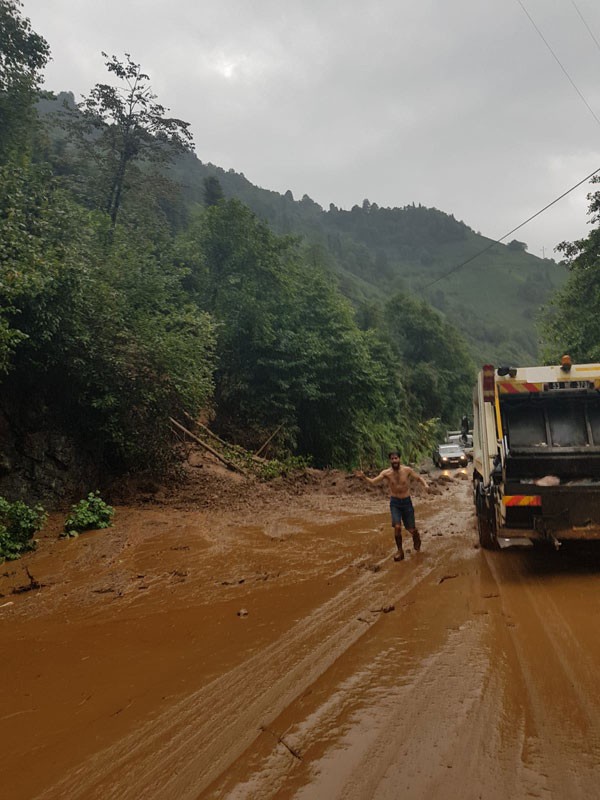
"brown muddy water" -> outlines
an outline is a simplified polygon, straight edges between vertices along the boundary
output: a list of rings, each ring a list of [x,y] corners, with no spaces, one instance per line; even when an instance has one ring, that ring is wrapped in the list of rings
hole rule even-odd
[[[1,567],[0,741],[2,756],[2,797],[12,800],[207,800],[211,798],[408,799],[594,798],[600,796],[600,635],[600,547],[575,545],[560,550],[513,548],[490,554],[477,549],[469,482],[457,473],[415,501],[424,548],[401,563],[392,562],[393,542],[384,496],[365,490],[364,495],[306,496],[256,514],[244,524],[235,513],[210,514],[193,510],[119,508],[114,528],[67,541],[56,539],[57,518],[33,555]],[[11,590],[31,583],[25,568],[42,587],[15,595]]]

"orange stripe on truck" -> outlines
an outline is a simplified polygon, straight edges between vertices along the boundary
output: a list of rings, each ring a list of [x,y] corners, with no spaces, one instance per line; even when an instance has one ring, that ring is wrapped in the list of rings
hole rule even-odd
[[[511,496],[503,496],[502,501],[505,506],[538,506],[538,507],[542,505],[541,496],[537,495],[513,495]]]
[[[500,393],[513,394],[517,394],[539,392],[541,391],[541,385],[527,382],[525,381],[502,381],[497,384]]]

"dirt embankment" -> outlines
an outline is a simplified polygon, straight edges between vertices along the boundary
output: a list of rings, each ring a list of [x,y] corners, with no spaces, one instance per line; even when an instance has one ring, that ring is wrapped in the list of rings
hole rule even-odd
[[[423,549],[397,565],[391,558],[394,548],[385,495],[342,473],[308,473],[299,481],[264,486],[206,466],[191,466],[194,477],[175,493],[148,486],[140,504],[119,506],[114,528],[67,541],[55,538],[61,519],[55,516],[36,553],[5,567],[0,582],[0,629],[5,647],[0,669],[1,742],[6,766],[4,787],[13,800],[106,800],[198,800],[206,798],[418,798],[593,797],[600,777],[600,710],[594,668],[600,654],[593,619],[600,609],[594,586],[600,573],[600,554],[588,549],[584,565],[577,551],[562,553],[531,551],[484,553],[477,547],[469,481],[465,473],[433,474],[431,493],[414,492]],[[25,568],[41,587],[15,595],[11,591],[30,582]]]

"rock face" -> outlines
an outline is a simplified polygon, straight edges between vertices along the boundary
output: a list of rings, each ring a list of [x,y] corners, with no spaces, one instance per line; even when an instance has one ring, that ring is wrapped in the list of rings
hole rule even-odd
[[[97,487],[98,472],[89,455],[81,452],[72,439],[60,431],[33,427],[27,430],[22,427],[22,423],[15,424],[5,411],[0,410],[0,495],[10,500],[22,499],[30,503],[40,502],[50,507],[58,507]]]

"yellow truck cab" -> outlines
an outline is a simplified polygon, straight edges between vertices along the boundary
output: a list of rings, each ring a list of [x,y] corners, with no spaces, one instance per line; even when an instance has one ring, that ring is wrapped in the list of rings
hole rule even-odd
[[[487,548],[497,548],[499,538],[547,539],[557,547],[565,539],[600,539],[600,364],[572,364],[569,356],[563,356],[560,366],[498,367],[486,364],[479,374],[473,395],[473,486],[480,544]]]

